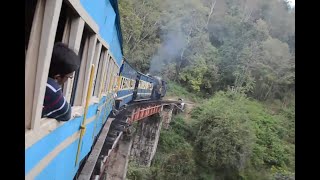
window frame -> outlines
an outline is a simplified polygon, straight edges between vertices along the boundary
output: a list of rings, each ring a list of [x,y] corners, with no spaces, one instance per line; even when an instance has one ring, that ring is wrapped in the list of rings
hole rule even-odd
[[[45,96],[45,88],[47,80],[54,42],[60,13],[62,5],[62,0],[51,1],[49,0],[38,0],[32,24],[31,31],[28,44],[28,49],[26,54],[25,73],[25,129],[39,129],[43,104],[44,94]]]
[[[99,78],[101,75],[101,71],[100,67],[104,61],[103,56],[104,58],[104,49],[102,47],[102,43],[99,41],[97,41],[95,52],[93,65],[94,64],[95,65],[94,76],[93,82],[94,82],[92,90],[92,92],[90,93],[93,98],[98,98],[98,96],[94,95],[97,93],[93,92],[97,90],[95,89],[99,87],[99,85],[100,78]]]
[[[68,26],[68,20],[70,20],[70,18],[67,18],[67,20],[65,30],[62,41],[63,43],[67,43],[69,48],[73,49],[77,55],[78,54],[79,54],[80,45],[82,36],[83,34],[85,22],[84,21],[81,17],[79,17],[71,19],[71,22],[70,27],[66,27]],[[68,102],[70,102],[71,94],[72,94],[73,84],[74,79],[69,79],[64,83],[63,90],[63,94]]]
[[[86,39],[85,46],[83,52],[80,68],[79,75],[75,94],[75,98],[73,106],[84,106],[85,104],[86,97],[89,83],[89,80],[90,76],[88,75],[90,72],[91,65],[93,61],[95,50],[97,39],[97,35],[93,33],[94,34],[90,33],[88,37]]]
[[[76,17],[70,19],[71,21],[71,28],[66,30],[64,33],[63,38],[67,42],[68,46],[76,52],[79,53],[80,45],[85,25],[89,30],[93,32],[93,38],[90,42],[95,45],[93,42],[100,42],[105,50],[105,55],[103,59],[105,65],[103,71],[111,83],[111,75],[114,76],[115,71],[111,71],[112,70],[119,69],[119,65],[115,62],[113,57],[109,51],[109,45],[99,34],[99,28],[95,21],[91,17],[82,6],[78,0],[57,0],[53,1],[49,0],[38,0],[37,5],[33,19],[28,45],[28,49],[26,50],[25,69],[25,149],[27,149],[44,137],[67,122],[60,122],[55,119],[45,118],[41,118],[43,102],[49,69],[54,43],[59,19],[63,2],[66,2],[68,6],[74,10]],[[76,114],[84,115],[84,103],[80,106],[72,106],[72,120],[74,119]],[[87,82],[87,83],[82,85],[85,90],[82,94],[86,94],[87,89],[90,70],[90,66],[87,66],[85,73],[88,78],[83,80]],[[91,57],[87,64],[91,65],[95,52],[93,51],[89,53]],[[72,81],[67,82],[67,86],[63,87],[72,91]],[[110,87],[107,85],[99,88],[106,90]],[[95,103],[92,97],[89,105]],[[109,68],[109,64],[114,64],[113,69]],[[68,96],[67,91],[64,90],[64,95]],[[107,67],[111,72],[107,74]],[[85,102],[85,96],[83,96],[83,102]],[[108,94],[103,94],[104,96]]]

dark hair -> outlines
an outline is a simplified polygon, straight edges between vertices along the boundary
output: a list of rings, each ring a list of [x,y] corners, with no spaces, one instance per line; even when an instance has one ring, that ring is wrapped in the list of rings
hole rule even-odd
[[[65,44],[59,42],[54,45],[51,61],[49,72],[49,77],[53,78],[55,75],[60,74],[61,76],[65,76],[65,75],[75,71],[76,70],[80,67],[80,59],[78,55]]]

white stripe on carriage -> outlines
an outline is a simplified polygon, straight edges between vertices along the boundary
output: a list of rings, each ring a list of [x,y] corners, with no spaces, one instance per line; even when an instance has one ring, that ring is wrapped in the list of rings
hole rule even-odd
[[[80,137],[80,131],[78,131],[71,136],[70,136],[65,140],[57,146],[47,155],[42,159],[39,161],[37,165],[33,167],[25,177],[25,179],[35,179],[35,178],[50,162],[63,150]]]
[[[116,98],[118,99],[124,99],[125,98],[133,95],[133,93],[120,97]]]
[[[152,94],[150,93],[137,93],[138,95],[143,94],[143,95],[146,94]]]

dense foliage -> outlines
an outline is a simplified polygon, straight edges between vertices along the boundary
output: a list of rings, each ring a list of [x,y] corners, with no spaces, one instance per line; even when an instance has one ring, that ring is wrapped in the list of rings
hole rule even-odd
[[[205,104],[194,110],[193,117],[197,120],[193,128],[199,130],[196,134],[195,147],[198,161],[201,165],[212,170],[225,179],[231,175],[230,179],[237,179],[240,177],[247,179],[260,179],[264,177],[268,174],[287,173],[294,172],[294,105],[280,107],[276,110],[272,110],[257,101],[249,99],[243,94],[230,90],[226,92],[219,92]]]
[[[287,106],[279,104],[263,104],[251,99],[247,98],[245,94],[237,92],[233,90],[229,90],[225,92],[219,92],[206,102],[192,111],[192,117],[193,121],[190,123],[185,123],[183,115],[174,117],[170,130],[162,130],[160,138],[157,153],[151,168],[140,168],[133,165],[129,168],[128,179],[134,179],[209,179],[246,179],[250,180],[261,179],[293,179],[295,170],[295,147],[294,134],[295,130],[294,117],[294,103]]]
[[[121,19],[124,41],[124,55],[134,66],[144,73],[160,74],[167,79],[177,82],[186,87],[193,92],[200,92],[211,95],[218,90],[225,90],[230,86],[251,86],[250,96],[260,100],[275,99],[285,100],[294,93],[295,77],[295,10],[289,8],[286,1],[272,0],[156,0],[120,0]]]
[[[295,98],[295,9],[290,8],[287,2],[279,0],[120,0],[121,23],[123,32],[124,55],[131,64],[144,73],[160,75],[169,81],[168,97],[180,97],[195,102],[199,106],[192,111],[191,115],[174,117],[172,128],[161,132],[157,153],[150,168],[140,167],[130,162],[127,178],[132,179],[271,179],[293,179],[295,170]]]

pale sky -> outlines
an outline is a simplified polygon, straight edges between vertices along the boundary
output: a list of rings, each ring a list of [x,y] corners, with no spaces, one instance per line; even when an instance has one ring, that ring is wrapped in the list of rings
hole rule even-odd
[[[288,0],[292,8],[293,7],[295,6],[295,0]]]

